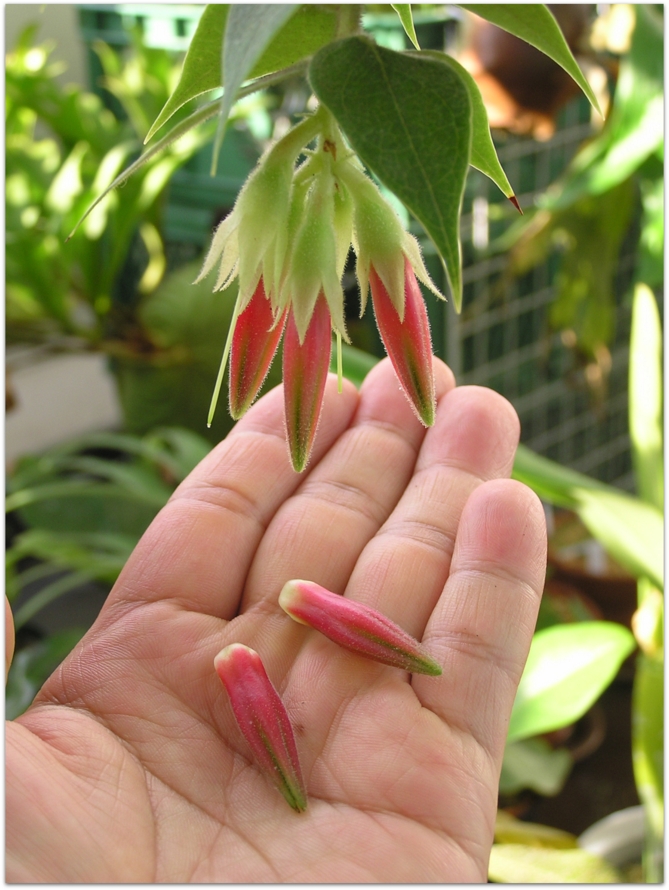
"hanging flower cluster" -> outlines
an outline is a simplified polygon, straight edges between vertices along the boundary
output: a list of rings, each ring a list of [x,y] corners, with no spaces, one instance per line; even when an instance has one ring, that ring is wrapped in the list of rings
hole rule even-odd
[[[370,287],[378,329],[401,384],[418,418],[428,427],[434,422],[435,404],[431,344],[427,313],[417,280],[442,297],[426,271],[417,241],[403,229],[395,212],[363,170],[356,156],[346,148],[333,118],[323,106],[291,130],[265,153],[240,193],[232,213],[217,227],[198,282],[219,265],[214,290],[223,290],[238,278],[238,295],[212,403],[211,417],[229,358],[229,401],[232,418],[239,419],[257,397],[283,334],[283,374],[287,436],[293,468],[300,473],[307,466],[318,422],[331,355],[332,330],[340,348],[341,338],[350,343],[345,327],[344,296],[341,281],[350,246],[354,249],[363,313]],[[316,140],[314,151],[305,147]]]

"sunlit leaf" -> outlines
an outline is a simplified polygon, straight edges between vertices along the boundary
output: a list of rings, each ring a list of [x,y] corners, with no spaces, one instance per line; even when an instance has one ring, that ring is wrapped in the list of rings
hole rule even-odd
[[[577,837],[569,832],[546,825],[530,822],[516,818],[504,809],[498,809],[495,821],[495,842],[500,843],[523,843],[527,845],[553,848],[558,849],[575,849],[578,845]]]
[[[582,717],[613,679],[625,658],[633,651],[635,644],[631,631],[621,625],[607,622],[581,622],[573,624],[555,625],[534,634],[526,665],[518,689],[509,724],[507,743],[548,732],[569,725]]]
[[[663,421],[662,376],[662,331],[656,299],[651,290],[644,284],[637,284],[634,291],[629,366],[629,417],[634,466],[638,493],[644,499],[663,511],[664,462],[662,425]]]
[[[179,83],[145,136],[145,143],[187,102],[201,94],[222,86],[222,67],[221,63],[223,38],[230,5],[215,3],[206,6],[191,39],[184,61]]]
[[[466,174],[470,162],[472,115],[469,93],[461,77],[450,67],[428,56],[400,53],[380,47],[366,37],[352,37],[327,45],[315,55],[310,66],[309,77],[316,95],[334,115],[352,146],[361,159],[419,220],[434,243],[445,265],[456,310],[460,310],[462,294],[459,219]]]
[[[595,883],[615,883],[623,881],[621,875],[603,859],[582,849],[549,849],[513,843],[514,844],[494,844],[491,852],[488,871],[489,880],[496,883],[533,884],[576,883],[580,884]]]
[[[636,577],[649,576],[659,587],[663,586],[664,523],[662,513],[652,505],[534,453],[525,446],[519,445],[515,458],[513,476],[531,487],[542,498],[558,506],[567,507],[577,512],[592,536],[602,544],[608,553]]]
[[[664,537],[664,522],[662,512],[648,503],[617,492],[596,492],[588,490],[579,493],[576,511],[589,531],[621,565],[636,577],[647,575],[658,587],[663,588]]]

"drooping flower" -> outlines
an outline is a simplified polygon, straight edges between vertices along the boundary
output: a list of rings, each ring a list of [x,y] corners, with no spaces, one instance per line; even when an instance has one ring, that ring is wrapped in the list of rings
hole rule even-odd
[[[285,417],[289,448],[294,469],[300,473],[308,463],[320,416],[325,386],[330,363],[332,338],[330,312],[322,291],[316,301],[307,329],[301,343],[293,310],[290,311],[284,339],[283,352],[283,370]]]
[[[285,584],[279,596],[279,604],[294,620],[317,630],[342,647],[379,662],[411,672],[436,676],[442,674],[442,669],[419,642],[383,614],[364,605],[329,591],[313,582],[293,579]]]
[[[373,265],[370,266],[370,283],[375,316],[380,335],[402,386],[417,416],[425,426],[431,426],[434,422],[436,408],[434,380],[432,366],[432,348],[426,307],[413,269],[406,255],[404,261],[404,318],[401,318],[385,285],[376,272]]]
[[[261,388],[273,360],[285,326],[286,311],[282,312],[279,318],[275,318],[261,279],[251,300],[237,319],[233,334],[231,347],[229,381],[229,395],[230,413],[233,419],[239,419],[251,405]]]
[[[417,241],[403,229],[397,216],[351,152],[346,150],[333,118],[322,108],[299,124],[267,151],[240,193],[232,213],[216,231],[198,281],[220,263],[215,289],[225,289],[238,277],[238,293],[209,416],[210,423],[229,355],[230,359],[230,411],[238,420],[257,396],[286,326],[284,345],[284,375],[286,422],[292,464],[299,473],[307,466],[318,423],[331,350],[328,338],[335,332],[339,359],[342,338],[347,341],[342,278],[351,244],[356,252],[356,273],[360,287],[362,315],[370,286],[377,325],[402,387],[418,417],[427,427],[434,422],[435,402],[430,335],[427,314],[417,280],[441,297],[425,268]],[[305,148],[317,136],[316,150]],[[308,158],[297,165],[301,152]]]
[[[424,425],[432,426],[436,408],[432,361],[432,348],[426,308],[418,283],[418,279],[439,298],[444,299],[432,281],[425,267],[417,241],[403,229],[396,214],[369,178],[357,166],[350,164],[342,174],[349,188],[355,195],[354,229],[355,233],[356,269],[361,295],[361,312],[364,312],[368,291],[371,285],[373,306],[380,335],[396,373],[414,411]]]
[[[254,756],[257,763],[263,772],[278,789],[292,808],[299,812],[306,809],[307,798],[292,727],[287,711],[278,693],[269,679],[258,653],[239,643],[233,643],[219,652],[214,661],[215,668],[228,694],[236,721]]]

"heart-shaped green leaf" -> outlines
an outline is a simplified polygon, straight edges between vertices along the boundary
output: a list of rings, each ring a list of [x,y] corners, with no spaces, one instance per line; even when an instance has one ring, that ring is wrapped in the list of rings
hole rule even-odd
[[[474,79],[465,68],[453,58],[442,52],[431,50],[421,52],[421,56],[427,56],[449,66],[459,75],[469,92],[472,109],[472,140],[470,164],[490,178],[510,200],[514,198],[514,192],[499,161],[492,137],[485,107],[480,91]]]
[[[468,89],[456,70],[432,58],[400,53],[382,48],[366,37],[352,37],[329,44],[315,55],[310,66],[309,77],[315,93],[336,118],[353,148],[363,161],[421,222],[445,264],[456,310],[460,311],[462,296],[459,220],[465,180],[470,160],[472,133],[472,112]]]
[[[613,679],[623,661],[634,650],[634,639],[628,628],[609,622],[582,622],[573,624],[555,625],[538,632],[534,635],[524,672],[521,679],[511,715],[507,738],[507,743],[564,727],[578,720],[596,700]]]

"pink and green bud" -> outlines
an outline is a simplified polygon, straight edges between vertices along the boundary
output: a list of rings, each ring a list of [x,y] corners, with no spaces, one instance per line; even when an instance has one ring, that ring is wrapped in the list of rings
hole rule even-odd
[[[336,183],[332,175],[325,169],[314,176],[303,209],[299,217],[299,226],[291,239],[293,242],[282,287],[280,306],[290,302],[300,341],[302,343],[319,295],[324,295],[329,307],[332,325],[347,340],[343,311],[344,297],[340,275],[337,270],[338,244],[335,216]]]
[[[283,373],[285,416],[288,441],[292,464],[297,473],[302,471],[308,463],[320,416],[325,385],[329,369],[332,343],[330,313],[323,293],[318,296],[306,333],[301,341],[292,310],[289,314],[283,343]]]
[[[284,704],[268,677],[258,653],[242,644],[235,643],[223,649],[214,660],[215,669],[228,694],[234,715],[241,732],[249,745],[260,768],[281,793],[292,808],[299,812],[306,809],[307,799],[299,762],[293,730]]]
[[[330,591],[312,582],[300,580],[291,580],[283,588],[279,597],[279,605],[294,620],[315,629],[342,647],[363,656],[406,671],[437,676],[442,674],[442,668],[429,654],[422,645],[382,613]]]
[[[265,379],[275,354],[284,329],[286,312],[283,312],[280,318],[275,318],[261,279],[251,300],[237,318],[232,340],[229,379],[229,393],[230,415],[236,420],[242,416],[254,401]]]
[[[384,284],[372,266],[370,270],[370,280],[374,312],[381,337],[403,389],[420,421],[429,428],[434,422],[436,410],[435,390],[432,363],[432,348],[426,307],[411,263],[404,257],[404,318],[400,318],[396,306]]]

